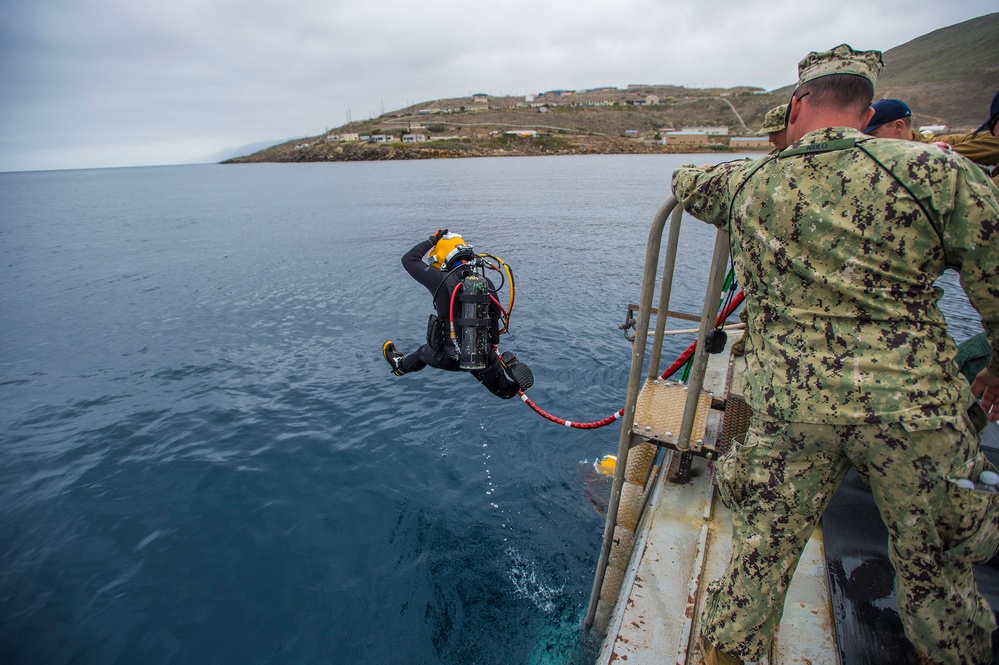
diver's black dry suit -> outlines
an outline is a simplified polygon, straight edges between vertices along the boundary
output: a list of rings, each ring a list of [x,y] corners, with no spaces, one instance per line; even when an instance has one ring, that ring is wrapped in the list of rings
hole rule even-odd
[[[449,371],[465,371],[460,368],[456,350],[449,338],[448,325],[451,294],[457,284],[474,269],[465,264],[458,265],[450,270],[444,271],[426,264],[422,258],[436,243],[428,239],[417,244],[402,257],[402,263],[407,272],[433,294],[438,329],[434,331],[433,318],[428,325],[428,342],[401,360],[399,369],[404,373],[416,372],[427,366]],[[506,375],[493,346],[498,342],[498,312],[494,303],[492,320],[486,368],[481,370],[467,370],[493,394],[503,399],[515,397],[520,387]],[[490,291],[494,287],[490,281]]]

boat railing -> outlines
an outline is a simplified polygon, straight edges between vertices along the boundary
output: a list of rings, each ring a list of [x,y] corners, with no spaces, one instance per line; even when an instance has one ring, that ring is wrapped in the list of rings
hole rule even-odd
[[[614,606],[617,601],[635,542],[635,536],[652,484],[655,459],[662,448],[679,451],[681,458],[678,468],[688,474],[693,454],[713,460],[718,432],[707,427],[707,412],[720,406],[713,395],[702,390],[708,359],[704,341],[715,322],[727,267],[729,248],[728,233],[717,230],[692,367],[686,385],[660,379],[660,364],[668,317],[691,318],[669,310],[683,209],[671,194],[657,211],[649,233],[639,305],[630,305],[623,328],[633,346],[627,393],[617,453],[617,463],[606,518],[603,540],[584,626],[605,633]],[[669,223],[657,308],[653,307],[664,231]],[[646,380],[642,381],[651,318],[654,312],[656,317]],[[627,333],[632,326],[635,330],[633,337]]]

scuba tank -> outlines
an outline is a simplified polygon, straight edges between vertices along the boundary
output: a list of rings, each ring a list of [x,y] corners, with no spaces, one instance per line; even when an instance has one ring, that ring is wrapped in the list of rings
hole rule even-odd
[[[489,329],[492,323],[490,312],[491,301],[488,281],[483,277],[472,272],[464,277],[458,299],[461,304],[460,318],[455,321],[460,329],[458,344],[459,350],[459,367],[464,370],[478,370],[486,368],[488,356]]]
[[[445,285],[450,294],[446,320],[449,324],[451,345],[461,370],[482,370],[488,366],[490,349],[499,344],[499,336],[507,332],[514,301],[513,273],[504,261],[490,254],[475,255],[471,245],[467,245],[458,234],[447,234],[428,253],[423,261],[445,272],[454,271],[454,277],[447,276],[437,289]],[[505,310],[492,294],[499,290],[492,290],[490,281],[485,277],[485,269],[494,270],[503,276],[499,289],[506,283],[509,287],[509,305]],[[428,344],[437,351],[444,331],[438,331],[434,316],[428,326]],[[436,289],[433,296],[436,308],[438,296]],[[460,312],[455,311],[456,300],[460,305]],[[495,263],[486,262],[491,258]]]

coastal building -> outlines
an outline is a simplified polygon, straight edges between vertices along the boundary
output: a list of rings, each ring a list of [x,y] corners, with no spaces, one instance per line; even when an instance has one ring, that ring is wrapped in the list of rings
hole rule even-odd
[[[700,127],[684,127],[683,132],[702,132],[706,134],[714,135],[727,136],[729,132],[728,126],[702,126]]]
[[[675,131],[663,133],[661,143],[664,145],[688,146],[699,145],[706,145],[710,142],[708,133],[701,131],[686,131]]]
[[[730,146],[734,148],[760,149],[761,148],[765,149],[771,147],[768,137],[759,137],[751,136],[749,137],[732,137],[730,140]]]
[[[424,142],[428,139],[425,134],[414,134],[411,133],[402,135],[402,141],[405,143],[411,143]]]
[[[336,142],[354,142],[359,140],[359,133],[344,133],[342,134],[331,134],[326,137],[326,141],[331,143]]]

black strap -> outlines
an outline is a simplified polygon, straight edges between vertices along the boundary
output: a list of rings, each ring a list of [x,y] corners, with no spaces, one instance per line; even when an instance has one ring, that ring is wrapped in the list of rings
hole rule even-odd
[[[940,242],[941,249],[945,252],[943,235],[931,216],[921,201],[906,184],[904,181],[894,174],[894,172],[881,162],[861,144],[867,140],[857,143],[857,147],[895,180],[913,199],[922,211],[931,227],[935,232]]]
[[[488,327],[492,321],[491,319],[470,318],[455,318],[454,323],[460,327]]]
[[[839,150],[853,148],[857,143],[856,138],[843,138],[834,140],[802,145],[795,148],[787,148],[777,155],[779,158],[783,158],[805,154],[810,154],[828,152]]]
[[[465,293],[463,292],[458,295],[459,302],[476,303],[491,303],[491,298],[489,294],[481,294]]]
[[[749,181],[762,167],[777,158],[774,156],[768,156],[767,158],[760,160],[756,166],[750,171],[736,189],[729,203],[728,230],[729,240],[729,256],[734,258],[732,243],[733,236],[732,231],[733,212],[735,208],[734,203],[742,189]]]
[[[789,148],[780,153],[775,158],[781,158],[820,153],[853,148],[857,148],[871,159],[895,180],[912,198],[921,210],[940,241],[942,249],[944,246],[942,233],[921,201],[905,183],[864,147],[863,143],[874,139],[870,137],[859,141],[855,138],[846,138]],[[765,159],[760,162],[745,178],[739,185],[733,195],[729,207],[728,231],[730,238],[730,252],[732,239],[732,220],[735,200],[743,188],[761,167],[773,160]]]

